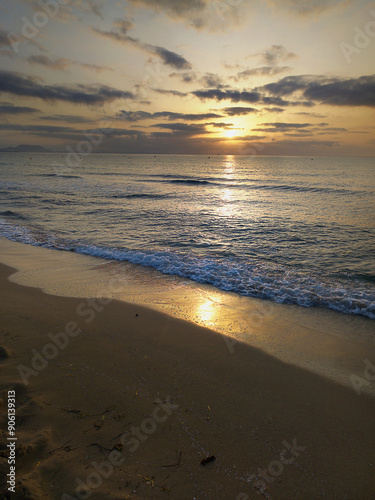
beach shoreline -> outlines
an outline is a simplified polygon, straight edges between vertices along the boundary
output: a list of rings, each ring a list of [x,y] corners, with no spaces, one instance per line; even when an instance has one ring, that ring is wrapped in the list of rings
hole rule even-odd
[[[177,276],[164,274],[152,268],[123,261],[110,260],[71,252],[52,250],[47,248],[19,243],[0,238],[0,262],[17,270],[8,278],[17,284],[37,288],[51,295],[80,298],[103,297],[143,306],[221,333],[229,353],[234,353],[237,340],[257,348],[284,362],[301,367],[352,388],[351,376],[360,377],[363,373],[363,365],[366,358],[375,359],[374,321],[362,316],[338,313],[329,309],[282,304],[267,300],[243,296]],[[374,396],[373,388],[364,386],[362,390]]]
[[[237,339],[232,351],[221,334],[143,305],[101,298],[73,298],[50,295],[35,288],[19,285],[8,279],[16,270],[1,264],[2,362],[2,443],[1,470],[7,473],[5,430],[7,391],[16,391],[17,445],[16,494],[12,498],[76,498],[108,499],[143,498],[274,498],[326,498],[371,499],[375,493],[374,466],[374,421],[375,400],[363,391],[357,394],[353,387],[345,387],[323,377],[279,360]]]

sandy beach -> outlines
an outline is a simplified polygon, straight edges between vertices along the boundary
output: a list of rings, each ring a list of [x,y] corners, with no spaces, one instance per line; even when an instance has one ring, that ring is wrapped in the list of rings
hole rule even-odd
[[[374,418],[375,398],[371,396],[373,371],[363,364],[358,390],[280,360],[241,341],[229,344],[222,334],[139,304],[108,299],[59,297],[8,280],[16,269],[1,265],[1,414],[2,426],[1,449],[1,490],[4,498],[96,499],[155,498],[191,499],[220,498],[244,500],[248,498],[289,499],[372,499],[375,495]],[[9,472],[7,440],[7,405],[8,391],[16,391],[16,493],[7,492],[6,476]]]

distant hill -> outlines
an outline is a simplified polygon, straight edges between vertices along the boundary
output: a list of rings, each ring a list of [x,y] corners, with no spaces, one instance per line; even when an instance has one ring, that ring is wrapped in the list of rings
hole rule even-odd
[[[13,147],[9,147],[0,149],[0,152],[30,152],[34,153],[49,152],[48,150],[41,146],[29,145],[22,144],[24,145],[20,145]]]

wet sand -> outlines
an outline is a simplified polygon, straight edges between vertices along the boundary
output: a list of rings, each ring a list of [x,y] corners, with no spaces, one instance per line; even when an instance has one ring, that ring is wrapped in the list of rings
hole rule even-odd
[[[357,393],[350,380],[345,386],[311,371],[280,360],[251,345],[143,305],[110,299],[54,296],[37,289],[14,283],[15,270],[2,265],[0,269],[1,297],[0,365],[1,375],[1,492],[6,495],[6,475],[9,471],[7,441],[7,391],[16,391],[16,493],[8,498],[177,499],[224,498],[242,500],[249,498],[288,499],[371,499],[375,497],[375,411],[374,382],[366,379],[374,374],[361,359],[366,337],[359,336],[356,376],[363,389]],[[334,334],[322,349],[321,356],[332,360],[332,366],[354,344],[353,339]],[[269,329],[278,319],[271,315],[261,322],[263,331]],[[305,334],[297,337],[296,356],[304,340],[309,344]],[[350,372],[354,358],[345,358],[343,365]],[[55,277],[57,293],[64,288],[62,275],[59,282]],[[227,316],[228,330],[236,328]],[[373,351],[367,350],[367,358],[373,362]],[[164,293],[164,306],[170,295]]]

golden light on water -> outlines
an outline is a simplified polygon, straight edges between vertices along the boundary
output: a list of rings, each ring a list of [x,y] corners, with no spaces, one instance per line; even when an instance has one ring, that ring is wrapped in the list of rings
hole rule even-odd
[[[202,303],[198,306],[196,311],[198,316],[200,320],[206,323],[208,322],[212,323],[216,316],[215,305],[215,303],[210,300],[204,300],[206,301]]]

